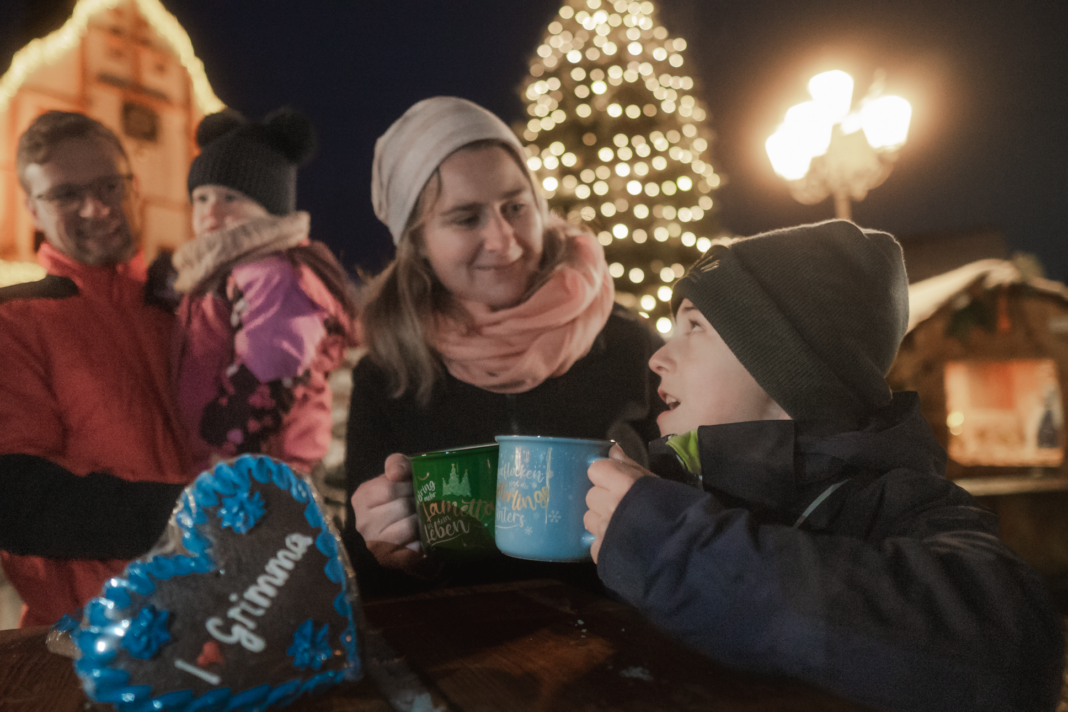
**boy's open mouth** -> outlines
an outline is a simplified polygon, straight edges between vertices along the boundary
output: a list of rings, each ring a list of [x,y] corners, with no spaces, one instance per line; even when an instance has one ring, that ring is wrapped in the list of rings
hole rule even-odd
[[[669,410],[673,410],[680,405],[680,401],[668,394],[660,390],[659,395],[664,402],[668,407]]]

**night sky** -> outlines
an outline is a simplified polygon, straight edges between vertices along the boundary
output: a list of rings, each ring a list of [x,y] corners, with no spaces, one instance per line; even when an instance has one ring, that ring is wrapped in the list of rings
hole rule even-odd
[[[1061,1],[813,0],[660,0],[660,20],[672,35],[687,39],[685,70],[694,78],[718,136],[711,158],[726,182],[715,196],[723,229],[740,235],[834,216],[831,201],[808,207],[795,202],[771,168],[762,146],[789,106],[806,99],[806,80],[819,71],[838,67],[854,75],[857,95],[865,92],[877,67],[886,71],[886,93],[902,95],[914,105],[910,137],[890,178],[853,209],[856,222],[903,236],[990,228],[1004,233],[1010,249],[1037,254],[1050,277],[1068,281],[1068,4]],[[313,236],[330,244],[348,266],[377,271],[393,253],[389,234],[371,212],[369,183],[374,141],[411,103],[431,95],[452,94],[475,100],[511,123],[526,116],[516,88],[527,73],[527,62],[560,4],[556,0],[163,0],[189,34],[217,95],[227,104],[256,119],[284,103],[299,107],[310,115],[320,131],[321,151],[299,178],[299,207],[311,211]],[[0,4],[0,50],[6,58],[65,4],[68,13],[73,1],[3,0]]]

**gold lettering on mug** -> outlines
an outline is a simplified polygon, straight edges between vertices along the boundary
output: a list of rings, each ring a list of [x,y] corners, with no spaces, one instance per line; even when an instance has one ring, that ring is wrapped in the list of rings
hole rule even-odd
[[[472,519],[477,520],[484,516],[492,516],[497,506],[494,502],[478,499],[470,499],[457,502],[439,500],[428,502],[419,502],[423,519],[427,545],[444,543],[471,533],[472,528]]]

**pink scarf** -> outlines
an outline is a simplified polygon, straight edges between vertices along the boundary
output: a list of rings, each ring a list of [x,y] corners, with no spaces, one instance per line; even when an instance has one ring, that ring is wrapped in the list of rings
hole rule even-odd
[[[473,322],[469,328],[449,318],[439,318],[434,344],[450,374],[462,381],[494,393],[521,393],[531,390],[549,378],[563,375],[579,359],[586,355],[610,316],[614,298],[614,288],[602,247],[592,235],[583,233],[564,238],[571,241],[572,260],[558,267],[544,285],[525,301],[514,307],[493,312],[481,304],[463,303]]]

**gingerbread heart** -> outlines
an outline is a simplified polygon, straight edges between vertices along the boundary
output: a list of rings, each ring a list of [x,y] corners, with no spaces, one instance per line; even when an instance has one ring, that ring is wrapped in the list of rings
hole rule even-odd
[[[107,581],[100,597],[90,600],[73,638],[81,654],[74,666],[90,699],[114,705],[121,712],[148,710],[216,711],[265,709],[361,676],[355,620],[357,593],[351,567],[334,528],[324,516],[313,486],[287,466],[266,456],[244,456],[202,474],[182,493],[161,544],[146,556],[129,564],[123,576]]]

